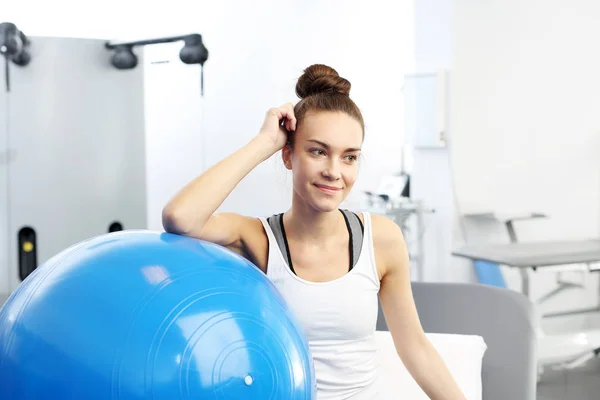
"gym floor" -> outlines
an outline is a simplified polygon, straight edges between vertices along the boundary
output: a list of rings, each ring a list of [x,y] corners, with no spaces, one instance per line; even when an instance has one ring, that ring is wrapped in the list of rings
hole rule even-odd
[[[541,378],[538,386],[537,397],[538,400],[594,400],[600,398],[600,359],[597,358],[578,368],[566,371],[545,371]],[[589,329],[600,329],[600,314],[596,313],[582,316],[576,316],[556,318],[544,322],[543,326],[545,331],[549,333],[555,332],[558,333],[568,330]]]
[[[596,359],[579,368],[567,371],[549,371],[544,373],[538,386],[537,400],[591,400],[598,399],[600,395],[600,360]]]

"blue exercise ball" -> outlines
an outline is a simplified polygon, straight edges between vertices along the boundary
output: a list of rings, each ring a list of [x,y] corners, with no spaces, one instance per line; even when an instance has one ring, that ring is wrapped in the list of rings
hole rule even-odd
[[[35,270],[13,293],[0,311],[0,395],[7,399],[204,399],[269,399],[304,400],[313,399],[316,392],[313,364],[306,338],[299,323],[275,287],[262,272],[244,258],[218,245],[178,235],[145,231],[122,231],[92,238],[64,250]]]

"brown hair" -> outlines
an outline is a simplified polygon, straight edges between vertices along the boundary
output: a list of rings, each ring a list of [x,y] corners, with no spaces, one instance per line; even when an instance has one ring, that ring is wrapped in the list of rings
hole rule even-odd
[[[314,64],[305,69],[303,74],[298,80],[296,87],[296,95],[302,99],[294,106],[294,113],[297,120],[297,126],[300,126],[302,120],[308,111],[314,110],[321,111],[336,111],[343,112],[356,119],[361,125],[364,134],[364,122],[361,111],[349,96],[351,85],[347,79],[340,77],[336,70],[328,66],[321,64]],[[289,144],[293,147],[293,139],[294,135],[290,135],[289,140]]]

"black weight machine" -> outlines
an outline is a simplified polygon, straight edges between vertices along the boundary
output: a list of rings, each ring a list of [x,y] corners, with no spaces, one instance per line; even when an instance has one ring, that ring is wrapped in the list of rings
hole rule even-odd
[[[204,83],[203,76],[203,67],[208,58],[209,53],[202,40],[202,36],[196,32],[191,34],[124,42],[106,42],[105,47],[113,52],[110,59],[111,65],[120,70],[127,70],[135,68],[138,64],[138,58],[134,51],[134,47],[183,41],[184,45],[179,53],[180,60],[186,64],[199,64],[201,68],[201,93],[203,94]],[[12,22],[2,22],[0,26],[0,53],[5,59],[5,78],[6,90],[10,93],[10,76],[9,72],[11,63],[20,67],[25,67],[31,62],[30,39]]]

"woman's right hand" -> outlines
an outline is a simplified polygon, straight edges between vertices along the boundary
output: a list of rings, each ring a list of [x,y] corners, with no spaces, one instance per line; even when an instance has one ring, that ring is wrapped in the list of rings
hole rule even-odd
[[[273,144],[273,153],[284,147],[288,139],[288,134],[296,130],[296,119],[295,117],[292,103],[287,103],[277,108],[272,108],[267,111],[264,121],[259,133],[259,136],[267,139],[268,143]]]

